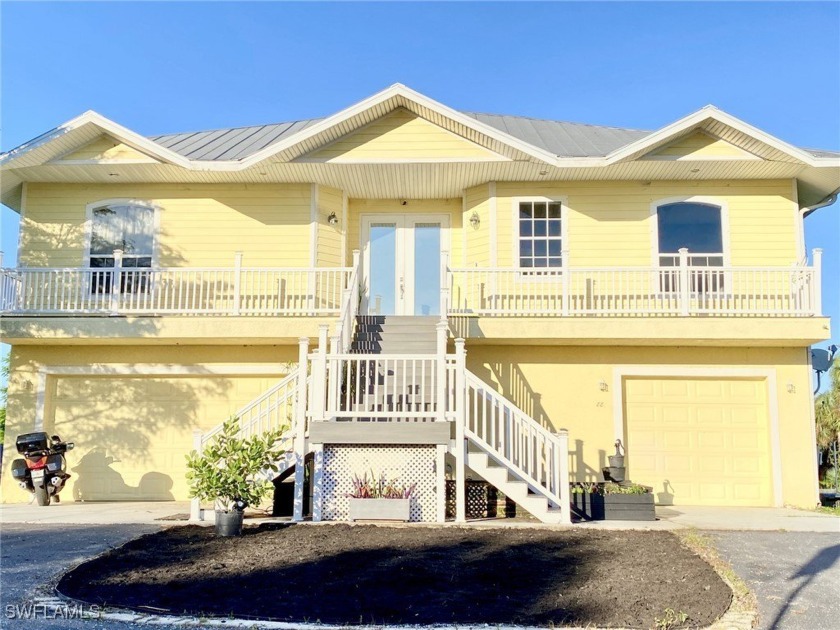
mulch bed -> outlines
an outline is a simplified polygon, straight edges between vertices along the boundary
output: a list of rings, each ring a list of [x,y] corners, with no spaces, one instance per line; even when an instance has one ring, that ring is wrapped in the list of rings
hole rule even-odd
[[[240,539],[215,538],[212,528],[193,526],[176,527],[139,538],[84,564],[64,576],[58,587],[64,595],[101,605],[207,616],[229,616],[337,624],[443,624],[586,625],[652,628],[667,609],[688,614],[687,626],[708,626],[728,609],[732,593],[708,564],[683,546],[669,532],[440,528],[355,526],[343,525],[311,526],[265,525],[247,528]]]

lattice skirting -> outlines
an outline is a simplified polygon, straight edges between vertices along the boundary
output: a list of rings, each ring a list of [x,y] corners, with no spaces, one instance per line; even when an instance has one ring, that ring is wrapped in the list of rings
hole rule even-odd
[[[327,520],[347,520],[349,516],[349,500],[347,496],[352,487],[353,475],[378,475],[383,472],[388,480],[395,480],[402,485],[416,484],[416,489],[410,504],[410,520],[416,522],[432,522],[437,520],[437,484],[436,447],[432,445],[325,445],[323,451],[322,490],[322,519]]]

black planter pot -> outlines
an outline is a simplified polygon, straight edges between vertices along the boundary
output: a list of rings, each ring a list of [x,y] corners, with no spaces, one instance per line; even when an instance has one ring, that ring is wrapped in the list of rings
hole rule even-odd
[[[620,494],[603,495],[588,493],[572,493],[571,497],[573,513],[583,520],[630,520],[651,521],[655,520],[654,496],[650,493],[638,495]]]
[[[215,532],[217,536],[226,537],[240,536],[242,532],[244,513],[242,510],[234,509],[228,512],[217,510],[215,514]]]

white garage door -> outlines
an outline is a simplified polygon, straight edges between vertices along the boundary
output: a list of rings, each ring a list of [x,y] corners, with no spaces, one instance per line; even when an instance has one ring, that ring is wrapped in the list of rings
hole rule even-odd
[[[624,386],[628,476],[633,481],[654,487],[658,503],[678,505],[765,506],[773,504],[772,474],[766,381],[739,379],[699,379],[626,378]]]

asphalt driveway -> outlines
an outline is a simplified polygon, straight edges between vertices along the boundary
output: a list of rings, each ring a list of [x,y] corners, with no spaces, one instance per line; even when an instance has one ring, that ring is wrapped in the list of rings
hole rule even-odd
[[[114,622],[56,617],[54,613],[47,612],[37,605],[50,597],[52,587],[58,576],[71,566],[140,535],[158,530],[160,525],[69,525],[49,524],[43,525],[3,523],[0,533],[0,628],[22,630],[36,628],[78,630],[106,629],[115,627]],[[119,624],[119,629],[149,628],[143,625]]]
[[[722,557],[729,561],[736,573],[744,579],[757,597],[760,630],[835,630],[840,619],[840,531],[828,533],[738,531],[710,533]]]

